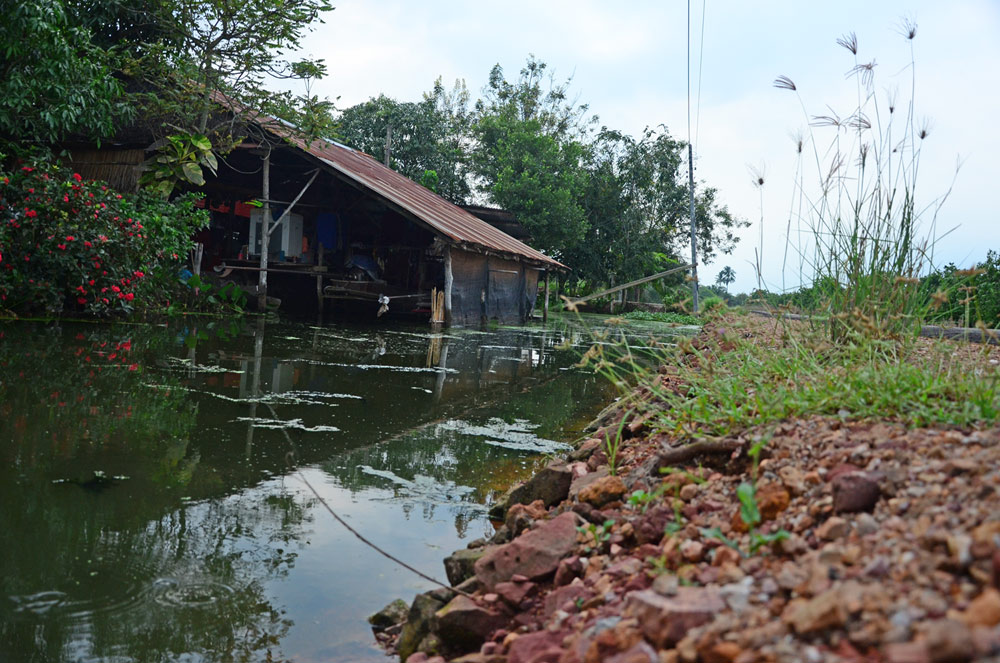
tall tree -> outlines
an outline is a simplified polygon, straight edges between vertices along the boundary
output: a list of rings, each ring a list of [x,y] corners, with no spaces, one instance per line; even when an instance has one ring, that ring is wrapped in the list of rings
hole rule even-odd
[[[654,130],[647,128],[639,139],[607,128],[601,130],[589,146],[587,167],[588,182],[583,204],[588,216],[589,227],[583,239],[568,248],[564,256],[579,276],[591,285],[632,280],[680,263],[689,241],[688,228],[689,199],[687,182],[680,176],[686,144],[672,138],[664,127]],[[702,186],[696,198],[696,216],[700,252],[710,257],[718,252],[728,253],[735,244],[734,231],[745,223],[733,218],[725,208],[715,204],[715,190]],[[679,274],[672,280],[679,283],[683,277]]]
[[[718,273],[716,280],[716,284],[725,287],[727,294],[729,285],[734,282],[736,278],[735,271],[730,266],[726,266]]]
[[[474,142],[472,162],[478,190],[487,200],[513,213],[530,232],[536,245],[556,256],[583,237],[588,227],[586,212],[581,203],[586,185],[586,174],[583,167],[585,152],[584,139],[591,120],[587,116],[587,107],[576,104],[567,97],[568,82],[559,83],[546,75],[546,64],[530,57],[515,82],[507,81],[499,64],[492,69],[484,95],[476,104],[472,127]]]
[[[467,117],[468,93],[460,82],[451,93],[446,92],[439,78],[431,92],[425,94],[421,102],[399,102],[383,95],[344,110],[339,117],[338,135],[344,142],[371,155],[380,161],[384,161],[387,136],[391,128],[390,151],[390,166],[402,174],[417,182],[428,183],[435,180],[434,190],[446,199],[458,204],[465,203],[470,193],[467,171],[467,158],[463,141],[467,133]]]

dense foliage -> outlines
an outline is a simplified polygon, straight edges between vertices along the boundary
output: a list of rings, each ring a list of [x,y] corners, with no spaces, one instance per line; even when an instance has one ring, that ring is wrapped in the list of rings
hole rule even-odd
[[[84,313],[103,316],[163,304],[175,286],[180,263],[192,245],[192,234],[208,224],[208,214],[194,208],[194,195],[168,202],[159,196],[147,193],[125,197],[99,182],[83,180],[79,175],[54,165],[24,165],[8,173],[0,173],[0,309],[54,313]]]
[[[390,167],[413,180],[426,185],[433,181],[432,189],[447,200],[461,204],[469,198],[470,190],[463,140],[467,124],[467,115],[464,110],[469,95],[461,85],[450,95],[438,81],[420,102],[399,102],[383,95],[344,110],[339,118],[338,132],[342,140],[384,162],[387,139],[390,144]]]
[[[579,294],[634,279],[687,262],[689,191],[684,171],[686,144],[671,137],[666,128],[648,129],[638,138],[598,125],[598,119],[573,100],[569,81],[558,82],[549,74],[546,63],[530,57],[516,79],[508,80],[499,64],[492,69],[480,99],[469,110],[469,95],[461,85],[447,95],[438,81],[421,103],[401,103],[383,96],[344,110],[340,117],[342,138],[349,144],[383,160],[388,126],[392,127],[391,166],[421,184],[432,170],[438,178],[437,191],[453,202],[487,204],[511,211],[531,236],[530,243],[574,268],[571,282],[562,287]],[[746,224],[716,202],[716,190],[699,184],[696,197],[699,249],[702,261],[732,250],[736,242],[735,231]],[[683,283],[683,273],[655,285],[663,291]]]

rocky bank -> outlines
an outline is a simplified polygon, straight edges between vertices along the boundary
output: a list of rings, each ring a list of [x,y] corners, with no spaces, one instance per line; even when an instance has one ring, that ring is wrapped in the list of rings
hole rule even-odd
[[[376,636],[389,652],[410,663],[447,660],[471,663],[684,663],[863,661],[893,663],[1000,661],[1000,430],[910,429],[890,421],[844,421],[836,417],[805,418],[771,426],[756,470],[749,453],[765,432],[753,431],[691,447],[648,431],[640,418],[626,426],[615,473],[608,464],[604,440],[618,432],[618,412],[576,449],[510,492],[494,514],[504,522],[489,541],[477,540],[444,561],[451,588],[419,594],[408,607],[400,601],[377,616]],[[755,482],[760,524],[748,531],[736,490],[742,482]]]

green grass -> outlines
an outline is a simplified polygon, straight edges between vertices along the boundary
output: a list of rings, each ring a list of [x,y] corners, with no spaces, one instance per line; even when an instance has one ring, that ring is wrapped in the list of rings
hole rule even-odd
[[[656,430],[682,439],[729,436],[748,429],[798,417],[826,415],[850,419],[883,418],[901,422],[909,426],[950,425],[965,427],[996,422],[1000,415],[1000,370],[984,361],[976,363],[983,369],[973,371],[949,358],[956,345],[942,340],[931,353],[914,353],[915,344],[859,338],[854,343],[828,343],[822,329],[812,330],[800,327],[787,331],[781,347],[762,346],[735,336],[714,339],[706,348],[698,349],[689,342],[681,342],[676,349],[661,346],[657,363],[674,367],[681,388],[667,388],[654,384],[655,373],[627,359],[624,354],[613,360],[614,349],[604,348],[603,370],[615,374],[617,384],[645,384],[652,393],[655,410],[650,424]],[[635,405],[640,411],[651,406]]]

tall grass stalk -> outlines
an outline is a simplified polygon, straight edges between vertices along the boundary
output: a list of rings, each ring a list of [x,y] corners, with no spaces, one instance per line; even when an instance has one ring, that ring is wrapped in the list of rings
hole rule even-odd
[[[895,92],[883,97],[876,82],[876,63],[859,60],[858,38],[852,33],[836,41],[853,55],[852,75],[856,85],[856,106],[850,112],[810,115],[799,98],[809,126],[808,135],[816,165],[817,193],[806,193],[806,224],[812,232],[813,251],[800,245],[796,248],[805,261],[811,260],[813,286],[822,290],[825,311],[829,316],[832,339],[842,340],[856,333],[877,338],[904,335],[925,318],[926,298],[920,296],[919,278],[930,269],[934,236],[921,236],[921,219],[928,214],[935,220],[948,192],[921,209],[916,198],[922,143],[929,135],[929,123],[916,120],[914,102],[916,92],[915,61],[912,45],[917,26],[906,23],[902,34],[910,45],[911,82],[908,98],[902,113]],[[775,81],[775,87],[799,94],[797,85],[784,75]],[[827,134],[832,131],[825,148],[820,150],[820,133]]]

